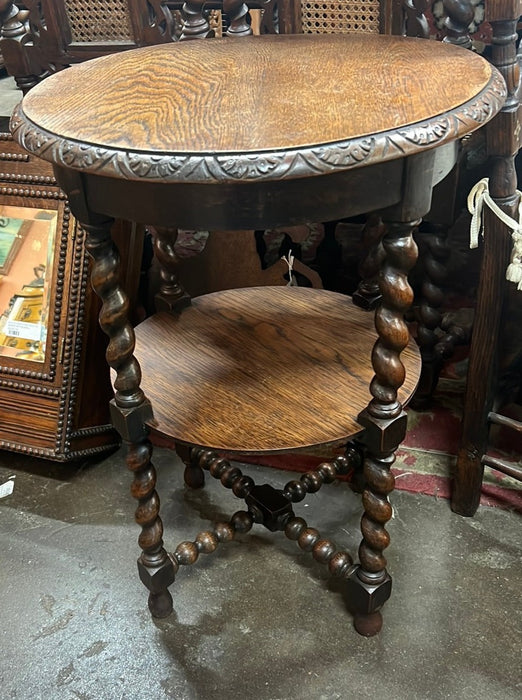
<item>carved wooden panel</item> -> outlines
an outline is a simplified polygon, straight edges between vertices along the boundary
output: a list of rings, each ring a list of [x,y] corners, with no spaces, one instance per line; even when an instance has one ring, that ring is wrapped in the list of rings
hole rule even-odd
[[[171,12],[164,0],[26,0],[23,4],[5,0],[0,6],[0,33],[1,49],[7,71],[14,77],[19,87],[24,93],[47,76],[77,62],[87,60],[98,56],[139,46],[173,41],[174,24]]]

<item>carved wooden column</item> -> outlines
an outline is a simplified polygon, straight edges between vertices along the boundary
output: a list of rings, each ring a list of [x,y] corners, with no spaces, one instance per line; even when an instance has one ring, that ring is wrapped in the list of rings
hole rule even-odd
[[[367,252],[365,257],[361,262],[359,266],[359,273],[361,280],[352,297],[354,303],[361,308],[368,310],[374,309],[381,298],[381,294],[379,286],[379,274],[383,260],[385,255],[382,243],[382,238],[385,232],[385,229],[379,216],[375,215],[370,215],[364,227],[362,241],[362,247]]]
[[[431,399],[433,392],[436,387],[441,369],[446,346],[439,343],[440,337],[439,331],[442,321],[441,310],[444,298],[442,287],[447,277],[446,267],[450,252],[447,240],[448,230],[453,218],[451,216],[448,222],[440,225],[436,224],[428,225],[429,232],[422,236],[422,262],[423,280],[420,297],[417,338],[422,358],[422,375],[412,405],[418,409],[424,408]],[[444,0],[443,7],[446,16],[444,22],[446,34],[443,41],[469,50],[472,45],[469,28],[474,16],[474,6],[470,0]],[[453,181],[455,188],[458,174],[455,170]]]
[[[204,13],[205,0],[188,0],[184,4],[182,10],[183,22],[183,26],[180,40],[199,39],[213,37],[214,33],[210,26],[207,16]]]
[[[178,279],[177,272],[179,261],[175,251],[175,245],[178,234],[178,229],[158,226],[153,228],[154,254],[160,266],[161,284],[159,291],[155,298],[156,311],[171,311],[178,310],[190,303],[190,298],[183,288]]]
[[[460,46],[467,49],[472,48],[472,41],[469,32],[469,28],[474,17],[474,10],[473,3],[469,0],[443,0],[443,6],[446,17],[444,23],[446,31],[446,35],[442,41]]]
[[[388,498],[394,487],[394,477],[390,470],[395,460],[395,452],[406,433],[407,417],[398,398],[398,390],[405,381],[405,369],[400,356],[409,341],[409,330],[403,317],[413,301],[413,291],[406,277],[417,261],[417,248],[413,235],[422,217],[430,207],[434,157],[433,153],[427,152],[407,160],[403,177],[403,200],[400,205],[381,213],[386,232],[382,240],[385,255],[379,279],[382,300],[375,313],[375,326],[379,337],[372,351],[372,363],[375,374],[370,386],[372,399],[365,410],[359,415],[358,421],[366,428],[363,439],[366,449],[364,472],[366,486],[363,495],[364,514],[361,522],[362,540],[359,550],[360,567],[351,574],[348,584],[350,597],[354,600],[356,628],[362,635],[374,635],[382,625],[380,609],[391,593],[391,579],[386,570],[386,559],[383,552],[390,542],[385,526],[393,513]]]
[[[448,225],[428,224],[428,233],[417,234],[417,239],[421,254],[422,282],[420,292],[420,300],[418,312],[417,341],[421,351],[422,363],[422,373],[417,390],[411,404],[417,409],[422,409],[429,403],[436,387],[441,369],[445,346],[439,344],[440,336],[439,330],[443,320],[441,311],[444,299],[444,295],[442,287],[447,277],[447,264],[450,252],[447,241]]]
[[[34,64],[22,43],[29,36],[28,10],[22,10],[11,0],[0,0],[0,45],[4,62],[9,72],[15,79],[17,85],[24,94],[40,80],[40,67]]]
[[[223,11],[228,17],[230,22],[229,27],[226,33],[229,36],[236,36],[238,37],[252,35],[252,30],[248,21],[247,22],[249,9],[247,5],[241,0],[224,0],[223,5]]]
[[[487,444],[488,434],[487,417],[492,404],[496,377],[496,360],[502,317],[501,311],[505,288],[505,273],[510,258],[511,244],[510,231],[489,208],[485,206],[483,256],[469,361],[461,443],[458,453],[451,509],[462,515],[473,516],[479,504],[484,468],[481,459]],[[486,129],[487,153],[490,159],[489,191],[497,205],[511,217],[517,219],[518,202],[515,157],[519,149],[520,127],[518,89],[520,77],[520,70],[517,58],[517,23],[522,10],[522,2],[505,0],[501,2],[486,2],[486,18],[492,25],[492,62],[501,72],[508,87],[508,97],[501,111]]]
[[[153,418],[151,405],[140,387],[141,369],[133,354],[135,345],[135,334],[128,317],[128,298],[119,281],[120,260],[118,251],[111,237],[112,218],[98,216],[89,210],[83,196],[83,185],[79,174],[56,167],[55,172],[58,182],[67,194],[72,211],[86,233],[85,245],[93,260],[91,279],[92,285],[102,304],[99,316],[100,326],[109,339],[106,354],[107,363],[117,373],[114,382],[114,397],[110,406],[112,423],[127,446],[126,464],[134,475],[130,493],[138,502],[134,517],[141,530],[138,540],[142,553],[138,560],[139,576],[149,591],[149,608],[154,617],[164,617],[172,612],[172,599],[168,586],[174,581],[177,565],[168,555],[163,546],[163,527],[159,512],[160,503],[156,488],[156,472],[151,460],[152,450],[146,423]]]
[[[367,449],[364,470],[366,485],[363,495],[364,514],[361,523],[363,537],[359,550],[360,567],[351,575],[349,582],[350,593],[356,607],[355,626],[360,633],[367,636],[375,634],[383,624],[380,609],[391,593],[391,579],[386,570],[386,559],[382,551],[389,545],[389,536],[384,526],[393,513],[387,496],[394,489],[394,475],[389,471],[395,460],[395,452],[406,432],[406,415],[397,397],[397,391],[404,381],[405,373],[400,354],[409,341],[409,331],[403,317],[413,300],[413,293],[406,276],[416,262],[417,250],[412,234],[419,220],[407,222],[387,222],[387,232],[383,239],[386,258],[380,280],[382,301],[376,312],[375,322],[379,338],[373,350],[372,361],[375,375],[370,388],[373,399],[358,420],[367,428],[364,439]]]

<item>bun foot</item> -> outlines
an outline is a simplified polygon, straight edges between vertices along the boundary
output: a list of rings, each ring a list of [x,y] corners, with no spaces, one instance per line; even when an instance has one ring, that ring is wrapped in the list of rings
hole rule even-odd
[[[355,615],[353,622],[355,629],[364,637],[372,637],[381,631],[382,623],[382,614],[378,611],[367,615]]]
[[[157,594],[151,593],[148,600],[148,606],[151,613],[154,618],[164,618],[169,616],[173,610],[173,600],[169,591],[167,589]]]
[[[190,488],[194,489],[198,489],[203,487],[205,482],[205,476],[203,471],[200,467],[193,465],[187,465],[184,471],[184,480],[186,485]]]
[[[380,610],[366,615],[355,615],[354,620],[354,626],[357,632],[363,636],[368,637],[374,636],[382,629],[383,619]]]

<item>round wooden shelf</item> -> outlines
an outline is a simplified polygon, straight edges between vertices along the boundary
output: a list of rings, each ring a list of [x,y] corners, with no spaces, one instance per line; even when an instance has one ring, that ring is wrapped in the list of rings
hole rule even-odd
[[[370,361],[372,348],[376,338],[372,314],[355,307],[349,297],[328,291],[297,287],[255,287],[214,293],[196,298],[178,316],[159,312],[136,328],[136,356],[143,370],[142,387],[152,403],[154,414],[153,430],[180,443],[199,445],[221,451],[244,453],[272,453],[305,449],[323,445],[338,445],[362,430],[356,418],[370,401],[369,385],[374,373]],[[406,404],[417,386],[420,370],[420,358],[416,345],[412,341],[401,356],[406,368],[406,380],[399,392],[400,401]]]

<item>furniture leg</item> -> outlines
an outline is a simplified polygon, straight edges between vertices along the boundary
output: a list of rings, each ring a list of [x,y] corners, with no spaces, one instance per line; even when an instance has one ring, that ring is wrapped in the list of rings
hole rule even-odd
[[[154,254],[160,266],[161,286],[155,297],[156,311],[177,311],[190,303],[190,298],[180,283],[177,276],[178,258],[175,252],[175,245],[178,233],[176,228],[156,226],[153,230]]]
[[[451,504],[452,510],[461,515],[470,517],[474,515],[480,503],[484,466],[482,460],[488,441],[488,414],[492,407],[496,385],[498,342],[502,322],[503,290],[505,283],[505,270],[509,257],[511,242],[504,225],[487,209],[484,214],[487,233],[484,241],[483,258],[471,344],[463,411],[462,435],[457,455]],[[496,202],[504,209],[513,214],[518,200],[517,195]],[[515,177],[514,170],[511,179]]]
[[[422,256],[423,270],[420,306],[417,333],[417,339],[421,353],[422,363],[422,372],[419,384],[411,404],[417,409],[425,407],[430,400],[437,384],[442,364],[442,354],[438,345],[439,337],[437,330],[441,328],[442,318],[441,308],[444,300],[444,295],[441,287],[447,275],[447,264],[449,253],[446,237],[447,232],[445,227],[434,225],[429,233],[422,234],[423,252]]]
[[[166,617],[172,610],[172,598],[167,588],[174,580],[177,566],[164,549],[162,540],[163,528],[159,513],[160,502],[156,489],[156,472],[151,460],[152,446],[148,438],[147,420],[152,419],[152,411],[149,403],[140,387],[141,374],[139,364],[133,355],[134,345],[134,332],[127,318],[128,299],[118,283],[119,254],[111,238],[112,218],[95,224],[83,224],[86,234],[86,247],[93,259],[92,276],[92,285],[102,302],[99,320],[102,328],[109,338],[106,357],[110,366],[117,374],[114,384],[115,396],[111,403],[111,415],[115,427],[128,447],[126,463],[134,475],[130,493],[139,501],[134,518],[141,527],[139,542],[142,552],[138,560],[139,576],[149,591],[149,609],[154,617]]]
[[[205,481],[205,476],[202,467],[200,466],[199,451],[188,445],[176,444],[175,449],[176,453],[182,460],[185,465],[184,476],[184,481],[187,486],[193,489],[203,488]]]
[[[510,258],[511,240],[510,231],[489,208],[484,209],[484,245],[471,345],[464,405],[462,434],[457,459],[451,506],[453,511],[463,516],[473,516],[479,504],[484,469],[483,458],[488,440],[488,414],[492,407],[497,381],[496,365],[505,294],[505,271]],[[508,97],[502,109],[486,132],[487,151],[491,161],[489,184],[490,195],[501,210],[512,218],[518,219],[519,200],[515,159],[519,149],[519,88],[520,72],[517,54],[517,25],[520,13],[518,4],[511,7],[512,19],[502,19],[509,10],[500,4],[490,3],[487,8],[487,17],[492,27],[492,63],[500,69],[507,84]]]
[[[395,451],[406,433],[406,416],[397,397],[397,391],[404,381],[405,373],[400,354],[408,343],[409,331],[403,317],[414,298],[406,275],[416,262],[417,250],[412,234],[419,221],[387,223],[383,244],[386,255],[380,279],[382,302],[375,314],[377,332],[379,336],[372,353],[372,362],[375,373],[370,388],[373,397],[368,406],[359,417],[359,422],[366,428],[364,439],[367,449],[364,472],[367,484],[363,494],[364,513],[361,522],[362,541],[359,550],[360,565],[351,575],[347,583],[355,615],[354,622],[357,631],[364,636],[372,636],[380,630],[382,623],[380,609],[391,594],[391,579],[386,569],[386,560],[382,552],[391,541],[384,525],[391,518],[392,510],[388,497],[394,486],[394,477],[390,470],[395,458]]]
[[[371,310],[375,309],[380,300],[380,291],[378,278],[380,269],[385,255],[382,243],[382,239],[384,232],[382,222],[379,216],[375,215],[371,215],[365,225],[363,232],[362,246],[366,254],[359,267],[359,273],[361,277],[361,281],[352,296],[353,302],[358,306],[366,310]]]

